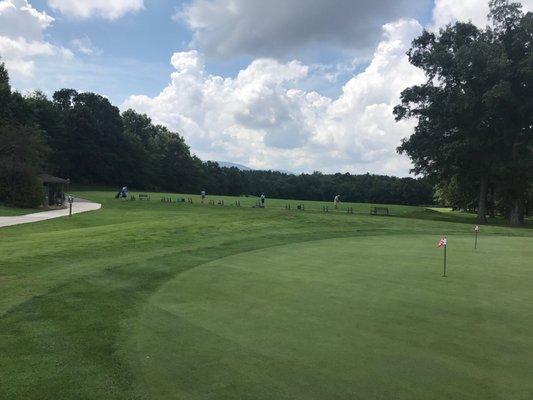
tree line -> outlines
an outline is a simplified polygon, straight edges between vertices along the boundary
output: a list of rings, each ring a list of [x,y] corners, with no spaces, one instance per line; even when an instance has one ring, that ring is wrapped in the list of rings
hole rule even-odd
[[[122,113],[104,97],[94,93],[82,93],[72,89],[58,90],[50,99],[39,91],[24,96],[11,89],[7,69],[0,63],[0,201],[11,205],[34,206],[40,203],[43,191],[36,174],[44,171],[72,180],[73,184],[128,186],[139,189],[179,192],[198,192],[205,189],[209,194],[256,195],[263,193],[270,197],[331,201],[338,193],[344,201],[416,205],[437,203],[455,208],[478,212],[478,222],[485,222],[487,215],[504,214],[513,225],[522,223],[533,202],[533,14],[521,12],[521,5],[504,0],[490,0],[491,25],[481,29],[470,23],[459,22],[449,25],[437,32],[425,31],[414,40],[408,54],[411,63],[425,72],[427,79],[423,84],[406,88],[401,95],[401,103],[393,110],[397,120],[412,118],[418,121],[413,134],[402,141],[397,151],[407,154],[413,162],[413,171],[423,178],[400,178],[378,175],[324,174],[318,173],[294,175],[273,171],[242,171],[235,168],[223,168],[215,162],[201,160],[192,153],[181,135],[153,122],[149,118],[130,109]]]
[[[394,110],[397,120],[413,118],[418,122],[413,135],[403,141],[398,150],[410,156],[414,165],[414,172],[429,177],[436,185],[436,195],[439,202],[457,208],[477,211],[479,223],[485,222],[487,216],[499,212],[507,216],[512,224],[521,224],[532,205],[533,193],[533,14],[522,12],[520,4],[502,0],[491,0],[489,17],[491,24],[482,30],[471,23],[457,22],[436,32],[424,31],[413,43],[408,55],[410,63],[423,70],[427,78],[423,84],[405,89],[401,95],[401,103]]]
[[[186,193],[204,190],[211,194],[228,195],[257,195],[264,193],[269,197],[331,201],[339,193],[344,201],[406,204],[415,205],[432,203],[433,189],[426,179],[400,178],[378,175],[324,174],[318,173],[295,175],[274,171],[241,170],[223,167],[212,161],[203,161],[191,153],[182,136],[160,125],[154,124],[148,116],[129,110],[122,112],[104,97],[94,93],[81,93],[71,89],[63,89],[55,92],[51,99],[39,91],[24,96],[10,88],[6,67],[0,63],[0,202],[22,206],[38,206],[42,199],[42,188],[37,177],[38,173],[44,172],[70,179],[75,185],[89,185],[128,186],[132,188]]]

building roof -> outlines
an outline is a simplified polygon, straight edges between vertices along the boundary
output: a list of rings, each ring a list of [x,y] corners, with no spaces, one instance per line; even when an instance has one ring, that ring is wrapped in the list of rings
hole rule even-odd
[[[43,182],[44,183],[48,183],[65,184],[69,184],[70,182],[70,180],[57,177],[47,174],[40,174],[39,177]]]

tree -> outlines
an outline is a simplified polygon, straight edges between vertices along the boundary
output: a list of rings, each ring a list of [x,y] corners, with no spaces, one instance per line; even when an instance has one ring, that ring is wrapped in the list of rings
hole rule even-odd
[[[36,91],[25,97],[25,101],[30,111],[28,119],[41,130],[45,140],[50,149],[46,162],[46,170],[51,173],[61,175],[64,166],[65,152],[68,138],[66,132],[60,108],[47,98],[45,94],[39,91]]]
[[[65,111],[69,110],[73,107],[75,98],[78,94],[77,90],[71,89],[63,89],[56,91],[53,95],[53,100],[56,105],[61,109],[59,110]]]
[[[0,61],[0,119],[4,119],[8,117],[9,108],[9,104],[11,100],[11,89],[9,81],[9,75],[4,63]]]
[[[152,188],[157,185],[158,180],[157,176],[158,172],[155,167],[157,155],[154,145],[154,141],[156,134],[155,127],[151,124],[151,120],[146,115],[137,113],[130,109],[122,113],[122,117],[125,139],[127,143],[128,165],[124,165],[130,172],[128,179],[129,184],[145,188]]]
[[[413,134],[402,142],[398,149],[399,153],[408,153],[414,164],[413,172],[431,177],[439,182],[450,182],[453,177],[460,176],[462,182],[470,182],[478,187],[477,209],[479,222],[486,222],[487,194],[491,182],[498,181],[512,182],[518,193],[528,178],[515,179],[521,172],[531,153],[531,101],[531,54],[530,13],[525,16],[520,12],[520,5],[510,4],[505,0],[494,0],[490,4],[494,27],[481,30],[470,23],[457,22],[440,30],[438,34],[425,31],[415,40],[408,54],[411,63],[426,72],[426,83],[405,89],[401,95],[401,104],[394,108],[395,119],[416,118],[418,123]],[[515,44],[516,62],[510,62],[511,48],[505,44],[506,40]],[[511,105],[518,106],[514,113],[505,113]],[[505,38],[504,32],[512,32],[513,40]],[[515,104],[525,100],[524,105]]]
[[[32,121],[25,99],[18,93],[11,91],[9,76],[4,64],[0,62],[0,201],[12,206],[31,207],[39,206],[42,202],[42,186],[36,177],[44,161],[47,153],[47,147],[41,131]]]
[[[61,168],[62,174],[80,183],[91,183],[121,185],[128,175],[127,164],[130,155],[124,135],[124,128],[118,107],[112,106],[109,100],[97,94],[91,93],[80,93],[70,89],[65,89],[54,93],[54,103],[62,112],[65,129],[65,140],[62,151],[63,163]]]
[[[38,129],[21,125],[17,123],[0,122],[0,200],[12,206],[31,207],[38,207],[42,202],[42,187],[39,183],[37,175],[43,163],[47,150],[42,134]]]
[[[437,204],[444,206],[452,207],[453,210],[458,210],[462,209],[466,211],[474,210],[477,204],[476,194],[476,190],[473,189],[475,185],[471,182],[465,182],[459,175],[455,175],[448,181],[442,181],[437,184],[435,191],[435,200]]]
[[[158,154],[160,154],[159,167],[160,172],[159,175],[162,179],[161,185],[168,190],[183,192],[191,190],[194,186],[194,182],[197,178],[198,170],[198,166],[190,155],[190,151],[183,138],[176,133],[171,132],[162,126],[156,126],[157,132],[157,138]]]
[[[523,224],[529,191],[533,177],[533,17],[533,13],[522,14],[521,5],[502,0],[491,0],[489,17],[493,20],[493,28],[489,30],[495,41],[500,44],[505,55],[502,71],[502,78],[500,84],[487,94],[486,99],[492,117],[491,121],[504,140],[500,141],[500,150],[497,154],[495,183],[497,190],[511,224]]]

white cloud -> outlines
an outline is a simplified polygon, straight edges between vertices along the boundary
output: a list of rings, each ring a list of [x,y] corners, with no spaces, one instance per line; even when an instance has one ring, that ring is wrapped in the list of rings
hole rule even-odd
[[[55,20],[44,12],[39,12],[28,3],[27,0],[2,0],[0,3],[0,36],[5,36],[13,38],[23,37],[30,41],[42,39],[42,32]]]
[[[114,20],[120,18],[126,14],[132,12],[136,12],[144,8],[144,4],[143,0],[48,0],[48,5],[52,8],[68,16],[80,19],[86,19],[95,16],[110,20]]]
[[[149,114],[154,120],[180,132],[195,151],[205,159],[224,159],[244,163],[257,168],[274,168],[298,171],[311,171],[315,169],[326,171],[376,172],[407,175],[409,167],[409,161],[397,155],[395,149],[401,138],[409,135],[413,126],[409,123],[396,123],[391,111],[399,99],[399,93],[406,87],[424,80],[422,74],[408,63],[405,53],[413,37],[422,30],[417,21],[404,19],[383,26],[384,37],[375,50],[372,60],[366,69],[345,83],[341,96],[330,98],[311,91],[300,89],[302,82],[318,71],[295,61],[282,63],[273,59],[256,59],[232,78],[225,78],[207,73],[199,52],[194,51],[175,53],[171,61],[176,71],[171,74],[171,82],[157,97],[131,96],[123,105]]]
[[[35,61],[36,58],[43,57],[60,56],[67,59],[72,57],[72,53],[68,50],[62,47],[56,46],[44,40],[43,39],[43,33],[52,23],[55,20],[44,12],[40,12],[31,6],[27,0],[2,0],[0,3],[0,56],[7,66],[10,73],[26,78],[30,78],[34,75]]]
[[[227,57],[244,54],[261,57],[268,56],[283,56],[294,57],[295,52],[301,52],[307,47],[314,44],[327,45],[331,48],[348,49],[362,53],[372,50],[379,40],[379,29],[385,23],[400,17],[415,17],[422,12],[427,0],[383,0],[377,1],[355,0],[215,0],[194,0],[185,5],[176,15],[176,20],[183,20],[194,33],[192,47],[197,48],[209,56],[218,56]]]
[[[85,35],[83,37],[72,40],[70,43],[73,49],[78,52],[82,54],[91,56],[92,55],[98,55],[102,54],[102,50],[93,45],[93,44],[89,37]]]
[[[435,5],[433,11],[433,23],[435,27],[441,27],[449,23],[452,23],[456,21],[470,21],[479,27],[484,27],[488,24],[487,17],[489,11],[488,0],[435,0]],[[513,2],[520,2],[523,7],[523,11],[529,11],[533,10],[533,0],[513,0]]]
[[[49,44],[49,43],[36,41],[30,42],[27,41],[23,38],[11,39],[0,35],[0,54],[3,60],[5,61],[9,71],[13,71],[27,77],[31,77],[33,75],[34,65],[33,57],[38,56],[52,56],[55,52],[55,47]]]

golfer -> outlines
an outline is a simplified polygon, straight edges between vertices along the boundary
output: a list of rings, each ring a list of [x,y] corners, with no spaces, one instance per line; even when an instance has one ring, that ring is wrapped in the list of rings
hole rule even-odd
[[[206,196],[206,192],[207,191],[203,190],[201,192],[201,202],[203,205]]]
[[[339,202],[340,204],[340,196],[338,193],[334,198],[334,208],[337,209],[338,205]]]
[[[265,206],[265,200],[266,198],[264,193],[262,193],[260,197],[261,203],[261,207],[264,208]]]

